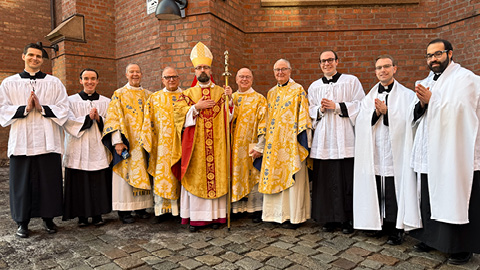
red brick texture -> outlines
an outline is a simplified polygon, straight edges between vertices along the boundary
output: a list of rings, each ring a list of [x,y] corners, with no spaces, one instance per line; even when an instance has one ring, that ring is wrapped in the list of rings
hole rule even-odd
[[[454,47],[454,60],[478,74],[480,70],[480,2],[463,0],[421,0],[419,4],[393,5],[281,7],[261,7],[260,0],[190,0],[186,12],[187,18],[171,21],[158,21],[154,14],[147,15],[145,0],[56,0],[55,13],[58,23],[74,14],[81,14],[85,16],[86,43],[63,41],[59,43],[60,51],[53,56],[53,73],[64,82],[70,95],[79,91],[78,74],[81,69],[88,67],[97,69],[100,74],[99,92],[109,97],[116,88],[126,84],[125,67],[128,63],[139,63],[143,72],[143,87],[152,90],[161,89],[161,70],[167,66],[176,67],[181,77],[181,87],[188,88],[193,78],[193,69],[189,57],[192,47],[200,40],[212,50],[214,57],[213,68],[214,78],[217,84],[223,85],[224,51],[228,49],[230,57],[230,71],[233,75],[240,68],[246,66],[252,69],[255,75],[254,88],[264,94],[275,84],[272,68],[275,61],[281,57],[290,60],[293,68],[292,77],[307,89],[312,82],[322,76],[318,63],[319,53],[326,49],[336,50],[340,58],[339,72],[357,75],[367,92],[376,82],[373,67],[374,58],[381,54],[390,54],[398,60],[397,79],[408,87],[413,87],[415,81],[424,77],[428,72],[424,58],[426,43],[435,38],[444,38],[450,40]],[[0,38],[0,79],[24,68],[20,59],[21,47],[30,41],[41,41],[48,44],[43,38],[51,29],[49,1],[0,0],[0,33],[10,38]],[[0,142],[0,158],[5,158],[6,136],[2,136],[5,140]],[[47,72],[52,70],[50,61],[46,66]],[[6,129],[0,129],[0,135],[6,134]],[[236,89],[233,77],[230,81]]]

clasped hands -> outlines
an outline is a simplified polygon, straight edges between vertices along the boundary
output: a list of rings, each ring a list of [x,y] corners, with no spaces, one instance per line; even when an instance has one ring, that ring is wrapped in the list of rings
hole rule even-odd
[[[415,86],[415,91],[417,96],[420,101],[421,106],[422,108],[425,107],[426,104],[428,104],[432,94],[429,89],[420,84],[419,84]]]
[[[30,95],[27,101],[27,103],[26,110],[28,114],[34,108],[39,112],[41,113],[42,111],[42,107],[39,102],[38,98],[35,93],[34,91],[31,91]]]

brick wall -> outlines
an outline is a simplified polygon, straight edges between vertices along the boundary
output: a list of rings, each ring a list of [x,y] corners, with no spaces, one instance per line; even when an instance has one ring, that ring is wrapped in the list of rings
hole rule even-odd
[[[53,63],[53,73],[64,81],[70,95],[81,89],[78,83],[78,72],[87,66],[97,69],[100,74],[99,92],[107,96],[126,83],[125,66],[129,63],[138,63],[143,69],[143,87],[152,90],[161,89],[161,71],[166,66],[172,66],[178,69],[183,89],[189,87],[193,78],[193,70],[189,56],[191,49],[198,41],[202,41],[211,49],[214,56],[213,68],[214,78],[217,84],[223,85],[224,51],[228,49],[230,58],[230,71],[233,75],[240,68],[246,66],[252,69],[255,75],[254,88],[264,94],[275,84],[272,68],[275,61],[281,57],[291,61],[293,68],[292,77],[306,88],[315,80],[322,76],[318,63],[319,53],[326,49],[335,49],[340,56],[339,72],[357,75],[365,89],[369,90],[376,82],[372,61],[380,54],[389,53],[397,59],[399,66],[396,78],[408,87],[412,87],[415,81],[426,76],[428,72],[424,58],[426,44],[433,38],[441,37],[450,40],[454,47],[454,60],[478,74],[480,73],[480,15],[480,1],[454,0],[421,0],[420,4],[355,6],[260,7],[260,0],[190,0],[186,12],[187,18],[173,21],[158,21],[154,14],[146,15],[146,4],[144,0],[56,0],[55,12],[58,23],[76,13],[85,15],[86,43],[66,41],[60,42],[60,50],[55,56]],[[0,79],[23,68],[19,53],[15,54],[31,38],[49,43],[41,38],[50,31],[50,18],[49,1],[25,1],[0,0],[0,17],[9,19],[0,24],[0,34],[16,38],[0,40],[1,47],[6,49],[0,52]],[[0,156],[6,148],[6,142],[0,140]],[[49,61],[46,65],[47,71],[51,67]],[[234,77],[230,81],[235,89]]]
[[[0,49],[0,82],[5,78],[20,72],[24,69],[24,63],[21,58],[23,48],[26,44],[39,41],[49,45],[49,42],[43,37],[51,31],[50,10],[50,6],[49,1],[38,1],[18,0],[14,1],[8,0],[0,0]],[[7,150],[9,127],[4,128],[0,128],[0,165],[6,164],[7,156]],[[46,60],[43,65],[42,70],[47,73],[52,73],[51,60]],[[51,57],[53,51],[47,50]]]

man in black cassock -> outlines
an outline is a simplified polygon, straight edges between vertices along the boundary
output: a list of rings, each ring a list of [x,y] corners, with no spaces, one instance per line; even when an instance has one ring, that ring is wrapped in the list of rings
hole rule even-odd
[[[19,225],[15,235],[24,239],[29,236],[28,225],[32,217],[42,217],[44,226],[48,233],[56,233],[57,229],[53,221],[54,217],[62,215],[62,180],[61,157],[63,146],[62,126],[68,118],[68,100],[65,88],[59,79],[40,71],[44,55],[48,56],[40,45],[29,43],[24,49],[22,57],[25,63],[25,70],[21,73],[6,78],[0,86],[0,124],[5,127],[10,125],[10,132],[8,146],[8,155],[10,159],[10,207],[13,220]]]

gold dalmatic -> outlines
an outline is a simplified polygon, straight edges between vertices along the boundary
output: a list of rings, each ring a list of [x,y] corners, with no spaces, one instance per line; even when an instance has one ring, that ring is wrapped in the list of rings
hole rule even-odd
[[[237,91],[233,96],[235,108],[232,124],[233,137],[232,156],[232,202],[237,201],[248,195],[256,184],[260,181],[260,172],[253,167],[253,161],[249,154],[249,145],[258,142],[258,137],[265,134],[265,121],[267,106],[267,102],[264,96],[256,92],[244,94],[239,94]]]
[[[261,174],[261,179],[259,183],[259,192],[266,194],[273,194],[278,193],[292,186],[295,182],[293,175],[299,171],[302,163],[307,158],[309,153],[307,148],[300,143],[299,136],[302,132],[306,131],[311,128],[311,120],[308,113],[308,101],[303,87],[291,80],[287,85],[282,87],[276,86],[269,91],[267,97],[268,106],[267,115],[266,143],[263,155],[263,160]]]
[[[187,89],[180,96],[178,101],[174,107],[175,129],[174,145],[174,150],[172,158],[172,169],[175,173],[179,161],[181,165],[181,172],[178,177],[186,190],[196,196],[207,199],[216,199],[226,194],[228,188],[227,173],[226,142],[225,125],[228,118],[223,105],[224,101],[224,89],[215,85],[208,88],[202,88],[198,86]],[[185,121],[185,117],[191,106],[195,105],[202,97],[205,99],[215,100],[215,104],[213,108],[201,110],[196,117],[196,125],[192,127],[188,127],[182,132]]]
[[[151,188],[146,162],[147,158],[144,150],[140,142],[142,128],[144,115],[144,105],[152,92],[144,89],[131,89],[126,86],[115,91],[112,97],[108,110],[103,133],[103,137],[109,136],[114,132],[118,130],[128,142],[130,157],[115,164],[112,170],[119,175],[130,185],[135,188],[134,195],[139,195],[148,194]]]
[[[171,164],[172,148],[175,131],[173,112],[174,103],[177,101],[181,93],[179,92],[171,92],[159,91],[151,95],[145,107],[145,114],[143,126],[141,143],[145,150],[149,153],[148,172],[153,178],[154,193],[159,196],[166,199],[175,200],[179,198],[180,188],[180,183],[173,174],[171,170]]]

